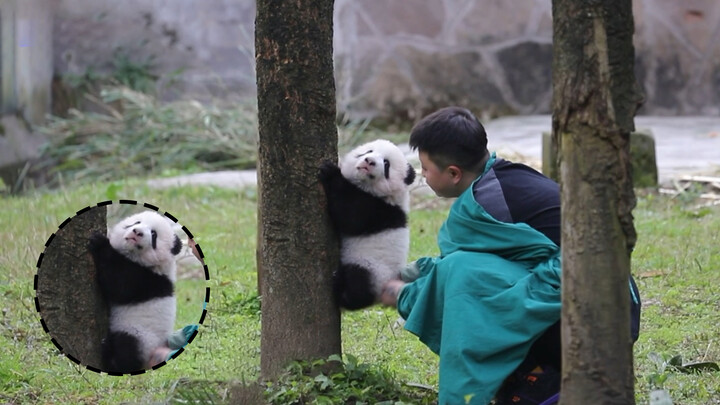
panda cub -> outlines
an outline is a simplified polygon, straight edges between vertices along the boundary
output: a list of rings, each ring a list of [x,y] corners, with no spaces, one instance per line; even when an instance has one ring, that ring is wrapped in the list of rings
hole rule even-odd
[[[102,342],[102,371],[128,373],[150,368],[155,365],[151,360],[157,350],[167,346],[167,339],[173,331],[176,311],[176,301],[174,295],[174,284],[176,277],[176,265],[175,256],[181,251],[182,243],[173,230],[170,220],[153,211],[144,211],[124,219],[110,229],[107,236],[96,232],[90,237],[88,248],[93,258],[101,292],[109,308],[109,330]]]
[[[321,166],[319,177],[326,194],[330,218],[340,238],[341,246],[340,265],[334,275],[334,288],[337,301],[341,307],[352,310],[362,309],[378,302],[383,285],[389,280],[399,278],[399,272],[406,264],[409,247],[409,229],[407,225],[407,215],[409,211],[409,187],[417,175],[403,153],[396,145],[386,140],[376,140],[355,148],[341,159],[340,167],[328,161]]]

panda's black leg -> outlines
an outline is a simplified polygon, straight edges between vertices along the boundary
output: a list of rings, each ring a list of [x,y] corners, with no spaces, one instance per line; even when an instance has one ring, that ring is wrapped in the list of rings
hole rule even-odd
[[[101,350],[103,365],[103,371],[110,372],[129,373],[145,369],[145,361],[141,358],[140,343],[137,338],[125,332],[114,331],[116,332],[109,332],[107,336],[103,341]]]
[[[336,299],[339,306],[351,310],[359,310],[373,305],[377,300],[372,288],[372,276],[369,270],[357,264],[341,264],[339,268],[334,275],[334,286]]]

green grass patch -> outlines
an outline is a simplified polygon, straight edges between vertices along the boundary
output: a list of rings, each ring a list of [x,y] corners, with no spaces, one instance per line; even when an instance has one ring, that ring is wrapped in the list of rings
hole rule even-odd
[[[257,398],[260,363],[260,300],[257,296],[255,268],[256,228],[256,190],[230,190],[212,187],[191,187],[150,190],[143,180],[131,179],[106,183],[94,183],[0,199],[0,241],[4,249],[0,261],[0,402],[19,404],[50,403],[114,404],[119,403],[221,403],[233,398]],[[203,250],[210,274],[211,295],[207,316],[199,334],[181,355],[161,369],[131,378],[100,375],[77,366],[57,351],[41,328],[34,304],[33,278],[38,258],[49,235],[66,219],[82,208],[104,200],[121,198],[148,202],[173,215],[193,233]],[[669,391],[675,403],[694,405],[720,403],[720,372],[708,370],[690,372],[666,365],[673,356],[680,355],[683,363],[720,362],[720,344],[717,333],[720,316],[718,276],[720,269],[720,207],[694,208],[694,203],[650,195],[641,198],[635,213],[638,241],[633,257],[633,273],[637,279],[644,305],[640,339],[635,347],[636,396],[639,403],[648,403],[650,390],[661,387]],[[390,400],[421,404],[437,385],[437,357],[401,327],[395,310],[378,307],[343,315],[343,341],[345,366],[359,367],[370,377],[356,379],[328,373],[308,379],[302,363],[290,370],[283,383],[287,387],[305,385],[305,389],[335,401],[342,395],[365,389],[370,404],[384,395]],[[415,209],[410,216],[412,235],[410,259],[437,254],[436,233],[447,212],[445,208]],[[196,320],[198,311],[194,298],[204,282],[192,279],[177,292],[185,312]],[[392,389],[392,394],[382,394],[384,388]],[[364,379],[371,387],[360,384]]]
[[[640,340],[635,344],[636,388],[639,403],[647,403],[649,390],[659,388],[668,390],[676,404],[707,404],[720,403],[720,372],[709,369],[693,371],[664,366],[658,358],[668,362],[678,355],[684,363],[707,362],[720,362],[720,343],[717,326],[720,322],[720,286],[718,282],[720,271],[720,210],[716,207],[696,207],[694,202],[673,200],[650,195],[640,200],[635,213],[638,241],[633,257],[633,269],[643,300]],[[658,382],[657,377],[664,374],[662,381]]]
[[[265,399],[271,404],[282,405],[314,403],[332,405],[355,404],[370,404],[383,403],[399,405],[406,404],[430,404],[437,401],[433,390],[428,390],[415,392],[402,387],[388,367],[360,363],[355,356],[347,354],[344,359],[337,355],[330,356],[327,360],[321,359],[310,362],[306,361],[291,363],[276,381],[267,383]]]

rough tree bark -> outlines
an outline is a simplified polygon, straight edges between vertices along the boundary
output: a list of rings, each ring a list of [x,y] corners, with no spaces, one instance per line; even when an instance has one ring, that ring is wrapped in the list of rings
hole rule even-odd
[[[337,247],[326,211],[324,194],[317,180],[318,168],[323,160],[337,160],[336,108],[332,52],[333,0],[289,0],[283,1],[258,0],[255,37],[259,133],[258,272],[262,301],[261,373],[263,378],[271,379],[292,360],[322,358],[341,352],[340,315],[332,297],[331,274],[338,261]]]
[[[634,74],[633,20],[631,0],[553,0],[553,137],[559,152],[562,212],[563,304],[562,316],[563,362],[561,404],[635,404],[630,329],[629,291],[630,253],[636,240],[632,214],[635,203],[630,167],[629,134],[634,128],[633,118],[641,98]]]
[[[38,269],[37,280],[37,298],[41,316],[51,336],[62,349],[64,353],[86,366],[101,369],[100,346],[108,328],[107,309],[98,287],[92,258],[87,248],[88,238],[94,231],[106,233],[106,206],[95,207],[76,216],[57,231],[44,252]]]

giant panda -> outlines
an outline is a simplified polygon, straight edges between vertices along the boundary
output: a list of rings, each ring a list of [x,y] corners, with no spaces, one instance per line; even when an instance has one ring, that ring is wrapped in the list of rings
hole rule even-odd
[[[181,251],[182,243],[173,230],[170,220],[153,211],[144,211],[125,218],[109,229],[107,236],[100,233],[94,233],[89,240],[88,248],[93,258],[100,290],[109,308],[109,330],[101,345],[102,371],[118,373],[130,373],[153,367],[158,361],[150,361],[167,346],[167,339],[173,331],[176,311],[176,301],[174,295],[174,283],[176,279],[176,265],[175,256]]]
[[[400,269],[405,266],[409,248],[409,229],[407,223],[407,215],[409,211],[409,188],[416,176],[415,170],[408,162],[403,152],[392,142],[380,139],[358,146],[343,157],[339,167],[331,162],[324,162],[320,169],[319,178],[326,194],[330,219],[340,239],[340,265],[333,278],[335,296],[339,307],[351,310],[366,308],[378,302],[384,284],[389,280],[399,278]]]

